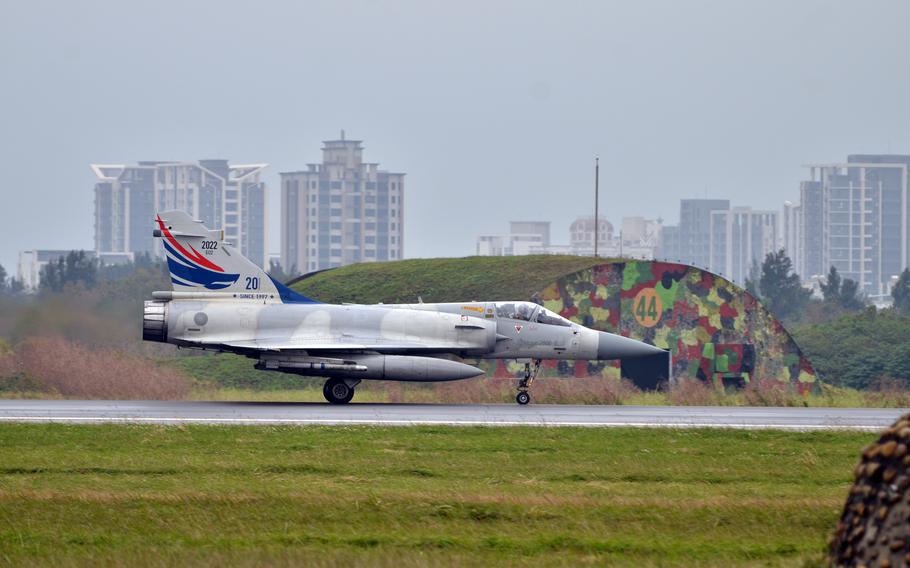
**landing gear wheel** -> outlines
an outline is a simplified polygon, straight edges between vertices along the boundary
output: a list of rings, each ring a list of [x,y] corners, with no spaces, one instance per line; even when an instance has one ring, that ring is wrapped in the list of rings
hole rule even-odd
[[[333,404],[346,404],[351,400],[354,394],[354,389],[341,379],[333,378],[326,381],[323,388],[323,394],[327,401]]]
[[[524,377],[518,381],[518,388],[519,392],[516,396],[516,402],[520,405],[527,405],[530,401],[530,395],[528,391],[529,387],[536,377],[539,372],[541,364],[541,359],[533,360],[533,368],[531,363],[525,363]]]

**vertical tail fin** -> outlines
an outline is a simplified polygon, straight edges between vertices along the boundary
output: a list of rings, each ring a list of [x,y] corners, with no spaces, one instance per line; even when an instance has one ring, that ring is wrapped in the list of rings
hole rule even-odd
[[[183,211],[170,211],[157,214],[154,236],[162,239],[172,283],[173,290],[182,292],[209,291],[232,293],[236,298],[279,301],[286,303],[315,303],[315,301],[297,293],[271,278],[264,270],[247,259],[236,249],[224,241],[223,230],[210,230]]]

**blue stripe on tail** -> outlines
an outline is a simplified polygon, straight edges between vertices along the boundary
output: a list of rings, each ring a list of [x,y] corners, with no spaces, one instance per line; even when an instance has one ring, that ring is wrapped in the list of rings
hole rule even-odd
[[[321,303],[298,293],[284,285],[271,276],[269,274],[269,277],[275,286],[279,293],[280,298],[283,303],[305,303],[314,304]]]

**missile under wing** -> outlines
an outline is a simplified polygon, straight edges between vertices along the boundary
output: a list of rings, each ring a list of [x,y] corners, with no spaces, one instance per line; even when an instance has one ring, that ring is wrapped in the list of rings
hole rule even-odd
[[[517,401],[524,405],[530,400],[528,389],[543,359],[611,359],[652,355],[664,351],[642,342],[580,326],[532,302],[469,302],[428,304],[330,305],[308,298],[286,287],[239,253],[220,231],[210,230],[180,210],[158,214],[154,235],[162,241],[171,277],[172,290],[153,292],[153,299],[145,302],[142,338],[192,348],[238,353],[256,360],[256,368],[327,378],[323,393],[331,403],[349,402],[361,380],[445,381],[477,377],[484,371],[457,359],[503,358],[527,361],[525,377],[519,382]]]

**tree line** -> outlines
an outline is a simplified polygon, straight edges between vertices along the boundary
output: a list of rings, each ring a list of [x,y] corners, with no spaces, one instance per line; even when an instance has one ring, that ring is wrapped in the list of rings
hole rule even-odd
[[[754,264],[745,283],[746,289],[755,296],[763,301],[766,307],[778,318],[792,322],[799,322],[813,303],[817,304],[819,308],[834,316],[861,311],[867,306],[867,299],[858,282],[849,278],[843,278],[835,267],[831,266],[825,279],[819,285],[823,297],[820,301],[812,298],[812,291],[803,287],[799,276],[793,269],[792,262],[783,248],[767,254],[761,265]],[[891,291],[894,309],[905,315],[910,315],[910,270],[904,269]]]
[[[94,290],[101,282],[113,282],[129,278],[137,272],[142,270],[154,273],[166,273],[166,262],[147,253],[136,254],[132,261],[119,264],[103,264],[83,250],[73,250],[42,266],[40,273],[38,293],[61,293],[69,287],[76,287],[87,290]],[[9,276],[5,268],[0,264],[0,295],[17,295],[26,292],[24,282],[16,277]],[[299,275],[295,267],[286,272],[278,261],[271,261],[268,272],[272,277],[281,282],[289,281]]]

